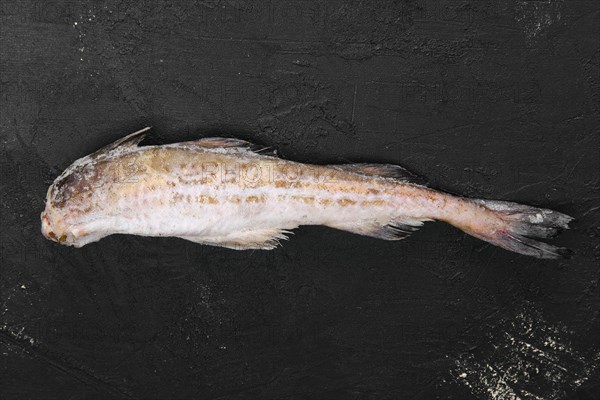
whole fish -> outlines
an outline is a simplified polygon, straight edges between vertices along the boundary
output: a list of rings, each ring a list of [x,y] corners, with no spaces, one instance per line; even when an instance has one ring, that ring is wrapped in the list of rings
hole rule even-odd
[[[309,165],[281,159],[246,141],[227,138],[204,138],[200,140],[156,146],[138,146],[149,128],[145,128],[76,161],[57,178],[48,190],[45,210],[41,215],[43,236],[65,245],[80,247],[112,234],[130,234],[146,236],[172,236],[203,244],[236,249],[274,249],[294,229],[302,225],[320,225],[386,240],[403,239],[422,226],[424,221],[440,220],[451,224],[469,234],[510,251],[541,258],[566,257],[571,251],[534,240],[550,237],[567,227],[572,218],[559,212],[510,202],[464,198],[429,188],[418,177],[399,166],[384,164]]]

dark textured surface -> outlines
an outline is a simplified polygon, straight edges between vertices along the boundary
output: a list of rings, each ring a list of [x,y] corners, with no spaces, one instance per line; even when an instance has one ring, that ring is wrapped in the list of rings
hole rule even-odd
[[[1,398],[276,398],[411,399],[598,398],[599,307],[600,203],[599,9],[596,1],[314,1],[253,2],[239,1],[112,1],[2,1],[1,30],[1,137],[2,141],[0,387]],[[304,162],[360,161],[400,163],[428,177],[433,186],[470,196],[510,200],[557,209],[577,218],[573,229],[556,241],[575,250],[572,260],[546,261],[512,254],[472,238],[444,224],[429,224],[404,242],[385,242],[318,227],[301,228],[284,247],[271,252],[240,252],[197,245],[183,240],[114,236],[77,250],[60,246],[41,237],[39,217],[48,185],[70,162],[146,125],[155,126],[149,142],[166,143],[221,133],[276,147],[285,157]]]

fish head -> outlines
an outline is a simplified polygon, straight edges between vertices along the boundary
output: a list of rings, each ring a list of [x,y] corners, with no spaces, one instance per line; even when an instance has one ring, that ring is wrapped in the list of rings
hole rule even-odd
[[[98,219],[100,208],[96,189],[103,186],[102,170],[95,161],[86,157],[77,161],[63,172],[48,189],[45,208],[41,215],[41,232],[48,239],[64,245],[80,247],[91,241],[94,232],[92,228],[94,221]]]
[[[41,215],[41,227],[42,233],[46,238],[65,245],[80,247],[88,243],[98,240],[106,235],[103,231],[103,226],[106,222],[107,211],[116,201],[115,188],[130,183],[135,183],[137,174],[142,172],[135,161],[127,157],[136,151],[138,143],[142,141],[150,127],[146,127],[102,148],[95,152],[76,161],[59,176],[48,189],[45,209]]]

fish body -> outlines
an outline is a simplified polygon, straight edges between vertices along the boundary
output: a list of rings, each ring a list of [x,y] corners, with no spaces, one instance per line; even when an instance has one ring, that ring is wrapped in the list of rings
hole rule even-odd
[[[542,258],[565,257],[567,250],[531,239],[547,237],[566,227],[571,218],[558,212],[507,202],[463,198],[427,187],[419,178],[399,166],[384,164],[309,165],[278,158],[245,141],[225,138],[206,138],[195,141],[155,146],[138,146],[149,128],[145,128],[75,162],[56,179],[48,191],[45,209],[41,216],[43,236],[63,244],[80,247],[112,234],[178,237],[198,243],[236,249],[274,249],[294,229],[302,225],[320,225],[387,240],[398,240],[408,236],[426,221],[439,220],[447,222],[472,235],[512,251]]]

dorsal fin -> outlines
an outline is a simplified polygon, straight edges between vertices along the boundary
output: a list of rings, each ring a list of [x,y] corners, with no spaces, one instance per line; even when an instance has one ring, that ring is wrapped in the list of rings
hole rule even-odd
[[[249,151],[262,154],[269,153],[275,155],[276,151],[264,146],[258,145],[241,139],[217,137],[211,137],[207,138],[203,138],[193,141],[183,142],[179,144],[203,148],[206,149],[229,149],[234,150],[236,149]]]
[[[207,148],[247,148],[254,147],[254,144],[240,139],[219,137],[210,137],[181,143],[186,144]]]
[[[351,172],[367,176],[376,176],[386,178],[391,178],[401,182],[411,183],[425,186],[427,183],[425,179],[417,175],[398,165],[387,164],[358,163],[360,164],[346,164],[334,165],[331,167],[344,171]]]
[[[151,129],[151,127],[147,127],[140,130],[130,134],[108,145],[103,147],[94,153],[93,155],[96,155],[108,152],[115,149],[119,147],[133,147],[138,145],[145,137],[147,133],[146,132]]]

